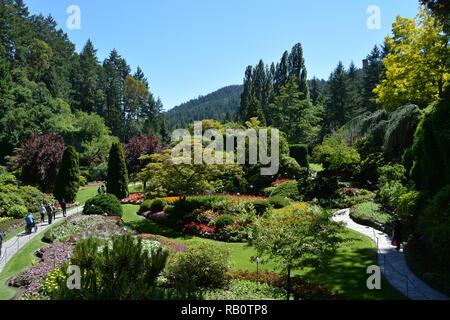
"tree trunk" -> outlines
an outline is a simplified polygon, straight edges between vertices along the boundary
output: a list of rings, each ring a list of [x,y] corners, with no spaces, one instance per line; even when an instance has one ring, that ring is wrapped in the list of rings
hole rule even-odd
[[[287,291],[287,299],[289,302],[290,296],[290,279],[291,269],[289,266],[287,274],[287,276],[286,293]]]

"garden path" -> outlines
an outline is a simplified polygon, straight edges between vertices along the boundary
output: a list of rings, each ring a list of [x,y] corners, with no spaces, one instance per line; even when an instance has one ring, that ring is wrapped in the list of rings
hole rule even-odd
[[[0,261],[0,273],[1,273],[9,260],[13,258],[16,253],[27,243],[43,231],[52,226],[48,224],[48,218],[46,215],[46,222],[42,223],[36,221],[38,228],[37,232],[33,232],[29,235],[25,234],[25,230],[7,241],[3,243],[2,254]],[[78,207],[67,210],[67,216],[73,215],[82,211],[84,207]],[[54,220],[52,225],[58,221],[65,218],[60,214],[56,216],[56,220]]]
[[[406,296],[413,300],[450,300],[447,296],[438,292],[429,286],[410,271],[406,263],[405,257],[402,249],[397,252],[396,247],[391,244],[391,237],[387,234],[373,228],[355,223],[350,217],[350,209],[345,209],[339,211],[334,214],[334,220],[345,222],[348,228],[367,236],[377,243],[377,261],[382,273],[389,283]]]

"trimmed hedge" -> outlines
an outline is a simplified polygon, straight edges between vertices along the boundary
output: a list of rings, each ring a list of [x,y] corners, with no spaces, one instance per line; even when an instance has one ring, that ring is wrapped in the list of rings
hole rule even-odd
[[[258,199],[251,202],[253,205],[258,215],[263,215],[267,210],[271,208],[271,205],[269,201],[267,200],[262,199]]]
[[[276,209],[284,208],[285,207],[289,205],[290,205],[291,201],[290,200],[280,196],[273,196],[275,197],[270,197],[268,200],[271,205]]]
[[[216,228],[221,229],[225,228],[226,226],[234,224],[236,222],[234,217],[233,216],[228,214],[224,214],[224,215],[219,216],[215,223]]]
[[[287,197],[288,198],[293,200],[297,200],[299,197],[298,185],[297,181],[289,181],[276,186],[275,188],[272,192],[270,196],[271,197],[279,196],[283,198]]]
[[[164,208],[167,203],[165,200],[161,199],[158,198],[153,200],[150,205],[150,211],[153,213],[159,212],[163,211]]]
[[[104,215],[106,212],[109,216],[113,216],[122,217],[123,215],[123,210],[122,206],[120,202],[115,195],[111,194],[102,194],[88,200],[85,204],[83,212],[84,215]]]
[[[304,167],[309,168],[308,153],[308,146],[305,144],[295,144],[289,146],[290,152],[290,156],[296,160],[301,167]]]

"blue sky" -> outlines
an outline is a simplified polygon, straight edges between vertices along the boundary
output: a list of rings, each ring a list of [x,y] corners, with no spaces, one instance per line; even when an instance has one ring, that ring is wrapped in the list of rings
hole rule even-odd
[[[75,45],[78,53],[90,37],[98,51],[98,58],[102,62],[114,47],[124,57],[134,72],[137,66],[141,67],[149,80],[152,93],[161,98],[166,110],[198,96],[207,94],[227,85],[242,83],[246,66],[257,64],[261,57],[265,63],[278,62],[285,50],[289,50],[298,42],[302,43],[309,77],[327,78],[340,59],[347,67],[352,60],[360,68],[363,59],[375,45],[383,42],[384,37],[390,33],[392,23],[397,15],[413,18],[418,10],[418,0],[348,0],[344,1],[328,0],[272,0],[130,0],[126,1],[86,0],[24,0],[32,14],[51,14]],[[81,11],[81,30],[69,30],[65,23],[70,15],[66,11],[70,5],[77,5]],[[381,29],[370,29],[365,25],[370,15],[366,11],[371,4],[380,7]]]

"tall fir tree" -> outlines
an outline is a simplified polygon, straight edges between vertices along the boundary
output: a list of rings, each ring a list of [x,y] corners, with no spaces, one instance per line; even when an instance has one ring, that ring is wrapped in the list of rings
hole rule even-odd
[[[108,193],[113,194],[119,199],[125,198],[129,195],[128,182],[128,173],[124,156],[121,143],[113,143],[110,150],[108,162],[107,178],[106,185]]]
[[[73,146],[67,146],[64,152],[61,163],[56,180],[54,191],[54,195],[57,200],[60,201],[64,200],[69,203],[73,203],[75,201],[79,188],[79,177],[80,175],[78,154]]]

